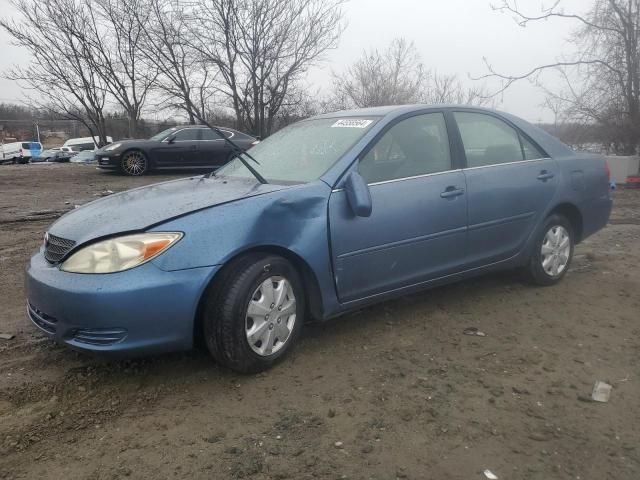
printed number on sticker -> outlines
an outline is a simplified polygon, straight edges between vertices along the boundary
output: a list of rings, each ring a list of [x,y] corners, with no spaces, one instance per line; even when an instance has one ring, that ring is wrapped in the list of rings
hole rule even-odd
[[[365,128],[369,126],[372,122],[372,120],[356,119],[341,119],[334,123],[331,127],[334,128]]]

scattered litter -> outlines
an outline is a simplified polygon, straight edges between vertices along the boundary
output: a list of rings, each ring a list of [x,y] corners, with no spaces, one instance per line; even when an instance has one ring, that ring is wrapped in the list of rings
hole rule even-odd
[[[596,381],[594,385],[591,397],[593,401],[600,402],[608,402],[612,390],[612,386],[604,382],[600,381]]]
[[[486,335],[485,333],[481,331],[476,327],[468,327],[462,332],[466,335],[473,336],[485,337]]]
[[[526,389],[513,386],[512,389],[513,393],[517,395],[528,395],[531,393]]]
[[[497,476],[492,472],[490,470],[486,469],[483,473],[484,473],[485,477],[490,480],[498,480],[498,476]]]
[[[12,340],[15,336],[16,335],[10,334],[6,334],[2,333],[4,334],[0,334],[0,339],[7,340]]]
[[[66,204],[64,205],[68,205],[71,203],[68,201],[63,202]]]
[[[102,196],[102,197],[110,195],[114,193],[112,190],[104,190],[104,191],[96,193],[94,193],[94,196]]]
[[[343,442],[339,441],[336,441],[334,444],[335,447],[339,449],[342,449],[343,447]]]

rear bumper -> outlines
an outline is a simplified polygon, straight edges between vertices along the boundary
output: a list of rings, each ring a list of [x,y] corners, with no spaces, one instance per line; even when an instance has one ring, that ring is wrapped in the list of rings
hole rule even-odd
[[[49,264],[39,252],[33,256],[27,268],[26,285],[28,299],[27,314],[33,324],[45,334],[57,342],[78,350],[120,357],[129,357],[190,349],[193,342],[194,321],[201,296],[218,267],[207,267],[168,272],[160,269],[150,262],[132,270],[113,274],[89,275],[66,273]]]

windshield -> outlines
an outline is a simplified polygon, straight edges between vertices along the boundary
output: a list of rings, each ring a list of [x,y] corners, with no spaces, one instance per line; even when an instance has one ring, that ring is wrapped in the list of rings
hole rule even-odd
[[[150,140],[159,141],[161,141],[171,134],[176,131],[177,127],[173,127],[168,129],[167,129],[151,137]]]
[[[377,122],[376,118],[360,118],[322,119],[302,121],[277,132],[252,148],[249,153],[259,164],[247,159],[255,170],[269,182],[304,183],[318,179],[368,131]],[[254,177],[237,157],[216,172],[217,176],[224,176],[249,178]]]

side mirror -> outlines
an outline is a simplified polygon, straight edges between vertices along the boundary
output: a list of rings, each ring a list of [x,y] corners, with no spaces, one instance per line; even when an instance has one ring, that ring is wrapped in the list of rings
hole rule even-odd
[[[173,144],[175,141],[175,137],[176,136],[172,135],[167,138],[167,143],[169,144]]]
[[[372,201],[368,185],[359,173],[352,171],[347,178],[344,187],[348,201],[355,215],[362,217],[369,217],[372,212]]]

